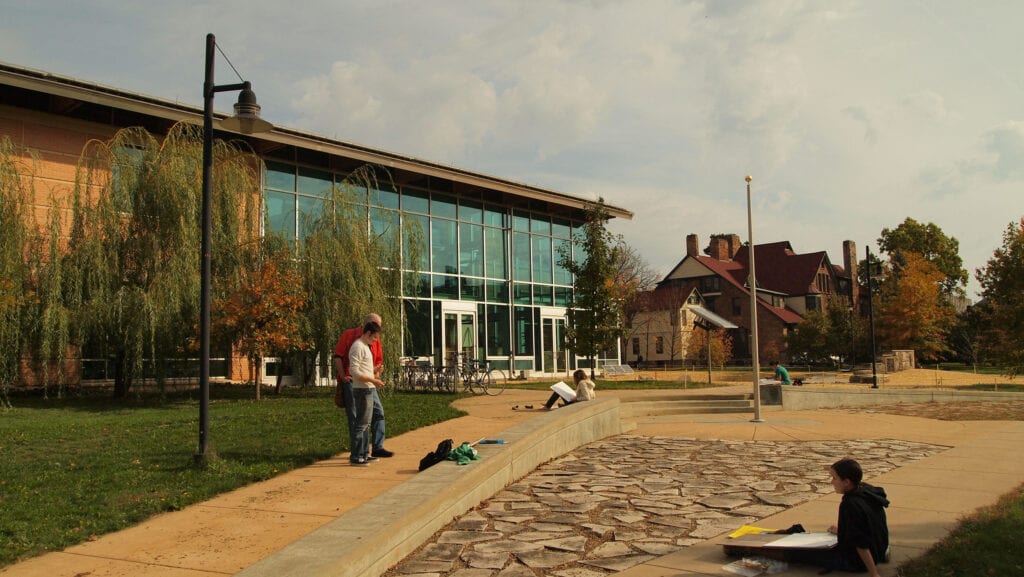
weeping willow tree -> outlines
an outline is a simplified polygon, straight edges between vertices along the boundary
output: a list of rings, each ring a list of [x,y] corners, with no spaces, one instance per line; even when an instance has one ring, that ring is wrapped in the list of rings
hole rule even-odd
[[[31,283],[31,273],[26,259],[28,242],[32,239],[30,202],[33,197],[31,170],[22,163],[17,149],[8,137],[0,137],[0,406],[9,407],[9,390],[19,377],[25,341],[25,329],[31,322],[29,316],[31,302],[34,298],[34,288]]]
[[[188,357],[199,319],[202,130],[188,124],[178,124],[160,141],[141,128],[123,129],[108,141],[88,143],[77,170],[72,210],[72,225],[65,270],[68,303],[75,310],[73,332],[83,344],[84,353],[108,359],[114,374],[114,396],[126,396],[135,380],[147,373],[162,387],[168,374],[168,361]],[[224,141],[215,141],[213,149],[213,182],[212,291],[215,298],[237,283],[243,248],[256,234],[259,160],[254,155]]]
[[[305,312],[315,353],[323,367],[331,366],[331,358],[337,339],[345,329],[360,325],[366,314],[373,312],[381,315],[384,326],[382,337],[386,366],[397,370],[403,331],[401,320],[403,285],[418,282],[418,274],[401,275],[403,252],[407,262],[418,263],[424,248],[424,233],[418,223],[401,223],[396,210],[391,218],[372,220],[366,206],[350,202],[357,192],[364,195],[380,189],[378,169],[366,165],[351,174],[343,184],[326,193],[320,214],[312,215],[301,224],[305,236],[299,249],[306,294]]]
[[[66,371],[69,348],[72,344],[71,328],[72,324],[72,310],[68,307],[64,266],[64,234],[62,216],[63,206],[54,193],[51,197],[51,203],[45,235],[39,234],[29,241],[29,268],[32,285],[35,289],[35,296],[29,303],[30,311],[27,319],[26,342],[25,350],[32,368],[32,373],[37,385],[42,385],[44,397],[48,397],[54,390],[58,398],[64,397],[70,374]]]

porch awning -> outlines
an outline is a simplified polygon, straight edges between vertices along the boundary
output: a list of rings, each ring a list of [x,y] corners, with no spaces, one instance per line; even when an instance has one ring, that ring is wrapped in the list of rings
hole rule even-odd
[[[720,316],[700,306],[689,306],[688,309],[697,315],[702,325],[706,327],[712,327],[726,329],[734,329],[739,328],[738,326]]]

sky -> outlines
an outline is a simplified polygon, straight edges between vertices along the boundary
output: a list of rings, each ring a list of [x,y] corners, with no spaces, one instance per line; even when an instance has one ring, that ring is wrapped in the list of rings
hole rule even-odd
[[[708,0],[701,2],[658,0],[388,0],[220,1],[0,0],[0,57],[1,61],[201,107],[205,35],[212,31],[223,54],[216,62],[217,84],[250,80],[268,122],[611,204],[635,212],[633,221],[616,219],[609,226],[663,275],[684,257],[686,234],[698,233],[702,248],[712,233],[735,233],[748,240],[745,175],[750,175],[754,243],[789,241],[798,254],[826,250],[834,264],[842,264],[842,241],[853,240],[861,257],[886,228],[895,228],[908,217],[935,224],[959,242],[973,300],[980,288],[973,275],[1000,245],[1005,227],[1024,216],[1024,67],[1021,63],[1024,2],[933,0]],[[218,111],[230,112],[234,94],[215,100]]]

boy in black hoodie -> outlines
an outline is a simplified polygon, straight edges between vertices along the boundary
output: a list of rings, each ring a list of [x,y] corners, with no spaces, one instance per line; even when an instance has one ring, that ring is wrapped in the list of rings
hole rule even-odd
[[[821,566],[831,569],[855,572],[868,572],[871,577],[879,577],[877,564],[888,561],[888,532],[885,509],[889,504],[884,489],[862,482],[863,472],[859,464],[853,459],[844,458],[833,464],[830,469],[834,490],[843,495],[840,505],[837,525],[830,527],[829,532],[837,535],[837,546],[827,551],[805,551],[793,556],[792,560]]]

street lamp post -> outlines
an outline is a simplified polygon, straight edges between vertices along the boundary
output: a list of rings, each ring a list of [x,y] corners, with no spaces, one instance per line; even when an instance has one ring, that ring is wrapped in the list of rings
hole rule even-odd
[[[210,336],[211,319],[210,314],[211,288],[212,186],[213,148],[213,104],[215,92],[241,91],[234,107],[236,115],[221,122],[221,128],[249,134],[268,131],[273,127],[258,117],[260,109],[249,82],[245,82],[216,86],[214,82],[214,61],[216,42],[213,33],[206,36],[205,73],[203,90],[204,100],[201,245],[200,343],[200,378],[199,449],[194,457],[197,464],[205,466],[207,455],[209,420]]]
[[[871,353],[870,355],[872,367],[872,388],[878,389],[877,363],[876,360],[876,347],[873,308],[873,291],[871,271],[872,265],[870,247],[865,247],[866,251],[867,284],[868,300],[868,309]]]
[[[752,221],[751,198],[750,184],[752,180],[751,175],[745,176],[748,223],[748,243],[749,274],[748,283],[750,291],[751,338],[754,404],[754,417],[751,422],[763,422],[761,415],[761,408],[759,366],[756,283],[754,245]]]

